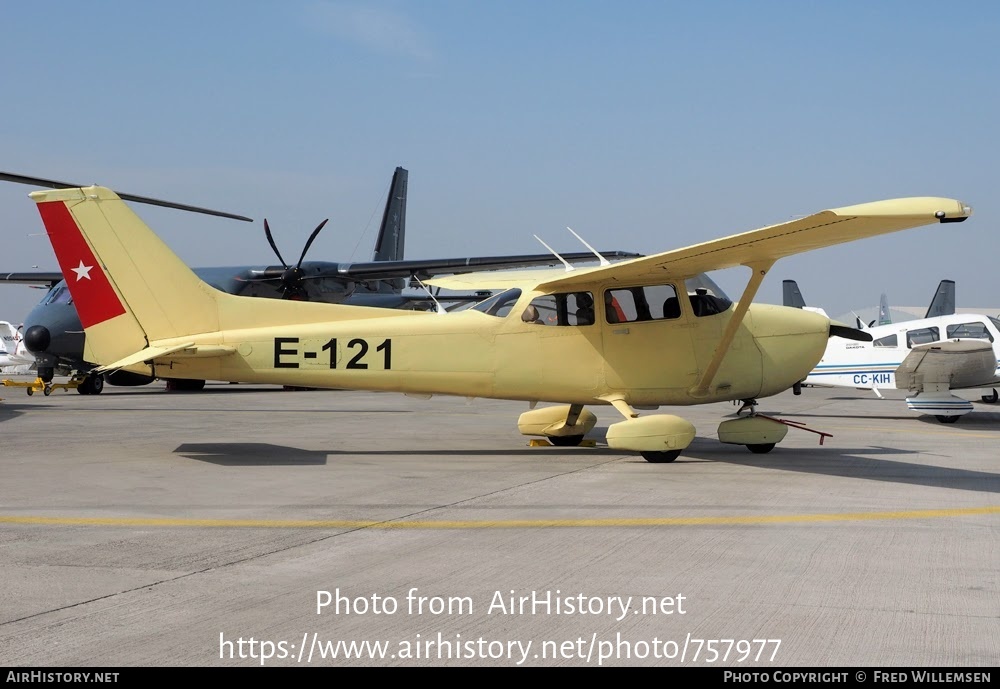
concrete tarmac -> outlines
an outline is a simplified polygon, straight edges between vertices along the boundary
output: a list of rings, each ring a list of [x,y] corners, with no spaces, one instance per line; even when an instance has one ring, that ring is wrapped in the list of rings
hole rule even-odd
[[[658,465],[605,446],[606,427],[621,418],[611,407],[597,407],[596,447],[531,447],[515,428],[525,403],[343,391],[287,391],[267,386],[210,384],[201,393],[173,393],[156,384],[139,388],[108,387],[98,397],[57,390],[49,397],[0,386],[0,664],[6,667],[271,666],[710,666],[753,671],[794,667],[930,667],[987,668],[1000,664],[1000,456],[1000,405],[980,404],[953,426],[906,411],[901,392],[879,401],[869,393],[809,388],[760,401],[759,412],[801,422],[832,437],[796,429],[769,455],[717,442],[716,425],[736,412],[729,403],[659,410],[691,419],[699,436],[676,462]]]

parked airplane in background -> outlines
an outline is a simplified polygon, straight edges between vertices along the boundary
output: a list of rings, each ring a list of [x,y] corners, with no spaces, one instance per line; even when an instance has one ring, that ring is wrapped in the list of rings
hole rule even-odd
[[[326,220],[311,233],[295,265],[287,263],[280,253],[265,219],[265,237],[282,265],[194,268],[199,279],[224,292],[246,296],[337,303],[390,308],[429,309],[437,306],[431,294],[403,294],[410,279],[424,280],[436,274],[515,267],[557,265],[559,257],[549,254],[403,260],[404,250],[408,170],[395,168],[371,262],[341,263],[303,260]],[[26,346],[37,360],[38,374],[47,395],[54,375],[74,375],[80,394],[99,394],[105,381],[117,385],[143,385],[153,381],[153,377],[121,371],[103,375],[93,372],[93,358],[87,354],[83,327],[63,273],[0,273],[0,282],[49,286],[49,292],[25,319],[24,336]],[[247,221],[251,218],[128,194],[118,194],[121,199]],[[80,185],[0,172],[0,180],[53,188],[74,188]],[[200,390],[206,381],[166,378],[169,390]],[[561,256],[571,262],[597,261],[600,257],[591,252],[574,252]],[[479,300],[484,294],[440,297],[445,302]],[[602,256],[618,259],[639,256],[633,252],[611,251]],[[69,273],[70,281],[82,279],[76,274]]]
[[[35,361],[34,357],[27,350],[24,345],[20,327],[16,327],[7,321],[0,321],[0,341],[3,345],[0,349],[0,370],[4,373],[26,373],[33,368]]]
[[[972,402],[951,394],[949,390],[989,389],[982,397],[983,402],[997,402],[1000,397],[994,385],[1000,385],[1000,320],[981,314],[955,314],[955,282],[950,280],[941,280],[924,318],[868,327],[865,331],[873,337],[872,342],[845,342],[831,339],[821,361],[801,383],[809,385],[868,389],[881,398],[880,389],[906,389],[916,394],[905,399],[909,410],[934,415],[940,422],[953,423],[961,416],[973,410]],[[783,285],[785,302],[805,303],[795,282],[787,279]],[[798,395],[802,387],[799,383],[792,388]]]
[[[955,314],[955,281],[945,279],[940,281],[926,312],[924,318]],[[796,281],[785,279],[783,283],[783,305],[796,308],[803,308],[826,314],[822,308],[807,306]],[[892,322],[887,296],[884,292],[880,298],[879,315],[866,326],[858,315],[854,314],[857,326],[861,330],[878,325],[888,325]]]
[[[208,289],[109,188],[95,187],[32,192],[63,273],[87,270],[88,279],[68,280],[92,352],[102,371],[127,370],[151,377],[168,370],[170,377],[428,394],[561,403],[524,412],[517,423],[522,434],[546,437],[561,445],[579,444],[598,420],[584,405],[610,404],[625,418],[609,426],[606,437],[610,448],[640,452],[650,462],[672,462],[693,440],[696,428],[680,416],[656,414],[640,417],[635,409],[741,400],[750,414],[720,423],[718,439],[768,453],[787,434],[787,425],[754,414],[757,398],[778,394],[806,376],[821,358],[831,335],[868,339],[866,335],[813,312],[750,303],[775,261],[787,255],[936,222],[964,221],[972,211],[959,201],[941,198],[896,199],[829,210],[765,228],[646,257],[596,267],[539,271],[465,311],[428,313],[278,300],[252,300]],[[750,267],[750,277],[739,303],[733,302],[703,273],[739,265]],[[525,320],[534,311],[556,313],[552,325]]]

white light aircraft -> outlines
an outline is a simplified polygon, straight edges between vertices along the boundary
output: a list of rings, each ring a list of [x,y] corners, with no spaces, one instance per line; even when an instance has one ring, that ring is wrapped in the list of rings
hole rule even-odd
[[[782,392],[804,378],[820,360],[830,336],[867,337],[814,312],[750,303],[776,259],[805,251],[936,222],[960,222],[971,215],[971,208],[954,199],[926,197],[888,200],[828,210],[780,224],[650,256],[587,268],[509,274],[510,288],[458,313],[401,312],[360,306],[246,298],[214,290],[198,279],[112,190],[95,186],[32,192],[85,329],[88,349],[104,370],[126,370],[166,377],[523,400],[531,406],[517,421],[521,434],[546,437],[558,445],[578,445],[597,423],[587,405],[612,405],[624,418],[608,427],[606,438],[609,448],[638,452],[650,462],[672,462],[693,440],[696,428],[680,416],[636,412],[661,406],[741,401],[750,414],[720,423],[718,440],[766,453],[784,438],[788,427],[753,412],[757,399]],[[704,272],[740,265],[750,267],[751,275],[739,303],[731,302]],[[559,404],[535,409],[537,402]]]
[[[0,340],[2,340],[2,348],[0,348],[0,371],[7,373],[26,373],[30,371],[35,362],[34,356],[26,349],[20,328],[6,321],[0,321]]]
[[[1000,385],[1000,320],[983,314],[954,313],[954,282],[946,280],[940,283],[925,318],[869,327],[864,331],[872,336],[872,342],[846,342],[831,338],[821,361],[802,382],[809,385],[868,389],[881,398],[881,389],[905,389],[915,394],[905,399],[910,411],[933,415],[942,423],[953,423],[974,409],[972,402],[952,394],[951,390],[987,389],[981,398],[985,402],[997,402],[1000,396],[993,386]],[[929,316],[934,313],[946,315]]]

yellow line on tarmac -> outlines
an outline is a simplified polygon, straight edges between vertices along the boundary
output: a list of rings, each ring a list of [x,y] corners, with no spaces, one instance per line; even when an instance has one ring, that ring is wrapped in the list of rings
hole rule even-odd
[[[89,518],[10,516],[0,516],[0,524],[68,526],[170,527],[278,528],[289,529],[356,529],[363,528],[405,530],[581,527],[622,527],[787,524],[857,521],[920,519],[1000,514],[1000,506],[949,509],[788,515],[641,518],[503,520],[425,521],[300,520],[212,519],[132,518]]]

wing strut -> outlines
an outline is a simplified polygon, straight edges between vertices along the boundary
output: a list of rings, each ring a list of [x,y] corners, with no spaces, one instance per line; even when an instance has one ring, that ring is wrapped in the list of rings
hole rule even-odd
[[[773,264],[775,260],[746,264],[752,271],[751,277],[737,306],[722,335],[711,360],[698,383],[688,391],[695,398],[707,396],[711,384],[721,365],[722,361],[727,353],[738,329],[742,324],[750,305],[767,273]]]

